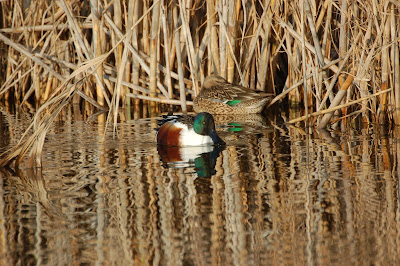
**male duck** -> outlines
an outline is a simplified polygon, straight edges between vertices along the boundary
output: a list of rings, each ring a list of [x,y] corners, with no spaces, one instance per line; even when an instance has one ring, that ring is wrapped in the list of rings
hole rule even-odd
[[[265,105],[272,100],[272,94],[253,90],[242,86],[229,83],[223,78],[217,75],[212,75],[205,78],[202,89],[193,102],[194,112],[208,112],[214,114],[244,114],[261,113]]]
[[[182,116],[170,115],[164,116],[164,119],[160,122],[160,126],[157,131],[156,138],[157,144],[172,146],[199,146],[204,144],[225,145],[224,141],[220,138],[216,132],[214,120],[212,115],[203,111],[196,116]]]

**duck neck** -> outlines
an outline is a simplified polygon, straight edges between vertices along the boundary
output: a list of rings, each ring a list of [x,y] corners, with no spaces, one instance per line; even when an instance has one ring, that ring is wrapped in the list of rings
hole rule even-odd
[[[214,144],[217,145],[225,145],[225,143],[218,135],[215,130],[212,130],[210,134],[211,139],[212,139]]]

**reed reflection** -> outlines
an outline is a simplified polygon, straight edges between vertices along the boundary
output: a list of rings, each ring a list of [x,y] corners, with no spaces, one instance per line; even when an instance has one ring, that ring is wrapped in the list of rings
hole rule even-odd
[[[266,127],[232,131],[228,127],[220,134],[227,144],[222,150],[211,146],[204,150],[191,150],[192,156],[182,155],[182,148],[156,147],[152,120],[139,120],[120,127],[120,140],[114,139],[111,133],[101,133],[96,126],[79,123],[62,125],[50,132],[45,144],[44,163],[47,167],[39,170],[24,169],[15,172],[3,169],[0,183],[0,265],[36,264],[65,265],[101,263],[119,265],[159,264],[168,265],[219,265],[305,264],[328,265],[333,263],[398,264],[399,244],[398,178],[396,172],[399,155],[398,132],[382,134],[373,128],[359,132],[344,133],[328,131],[313,132],[309,136],[300,128],[276,125],[271,129]],[[104,137],[104,141],[94,140],[96,135]]]

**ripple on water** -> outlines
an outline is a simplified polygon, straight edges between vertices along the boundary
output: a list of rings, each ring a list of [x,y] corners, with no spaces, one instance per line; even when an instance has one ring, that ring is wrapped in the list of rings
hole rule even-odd
[[[140,263],[181,264],[240,264],[244,265],[285,264],[397,264],[400,257],[398,247],[398,179],[396,175],[398,140],[391,133],[377,138],[375,131],[355,132],[347,135],[330,132],[323,137],[318,132],[306,137],[303,130],[285,125],[272,125],[257,118],[242,118],[242,124],[227,123],[231,118],[222,117],[217,124],[219,133],[228,145],[219,151],[212,149],[192,158],[190,162],[177,164],[167,163],[154,142],[156,119],[142,119],[119,124],[116,135],[98,125],[81,122],[56,124],[47,135],[43,155],[43,168],[3,172],[2,211],[5,243],[4,256],[11,264],[28,262],[50,264],[102,263],[122,265]]]

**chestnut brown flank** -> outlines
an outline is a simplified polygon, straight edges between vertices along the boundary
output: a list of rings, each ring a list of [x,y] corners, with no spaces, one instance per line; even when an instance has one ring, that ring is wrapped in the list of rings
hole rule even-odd
[[[179,140],[180,132],[183,129],[176,127],[173,123],[169,122],[166,122],[159,128],[157,136],[157,143],[163,145],[176,146],[180,146]]]

